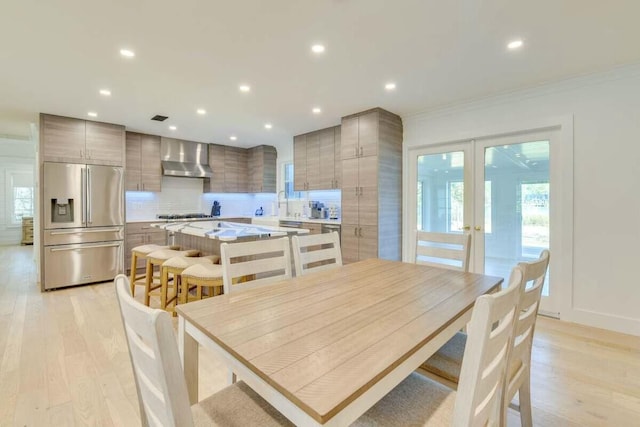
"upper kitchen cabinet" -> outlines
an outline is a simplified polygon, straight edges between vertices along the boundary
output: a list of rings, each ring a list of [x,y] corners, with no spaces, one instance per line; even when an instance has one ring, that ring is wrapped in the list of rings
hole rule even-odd
[[[124,165],[125,139],[125,131],[123,126],[45,114],[40,115],[41,150],[44,161],[83,163],[120,166]]]
[[[224,172],[224,192],[231,193],[246,193],[248,189],[248,180],[247,173],[248,161],[247,150],[243,148],[227,146],[224,146],[225,165]]]
[[[209,164],[213,172],[213,176],[210,178],[205,178],[203,181],[203,192],[208,193],[221,193],[225,192],[225,169],[226,165],[225,160],[225,146],[216,144],[209,144]]]
[[[361,115],[350,116],[343,118],[341,132],[341,145],[342,159],[346,159],[377,155],[378,151],[379,115],[378,111],[372,111]]]
[[[161,191],[162,175],[162,171],[160,155],[160,136],[155,136],[130,132],[126,132],[126,154],[125,187],[125,191],[144,191],[157,192]]]
[[[277,152],[275,147],[262,145],[248,149],[248,170],[249,176],[248,191],[254,193],[276,193],[276,188]]]
[[[343,118],[341,130],[342,156],[342,247],[343,261],[347,263],[374,257],[396,260],[401,259],[402,161],[402,122],[400,117],[381,109],[375,109]],[[345,141],[350,148],[344,149]],[[344,159],[345,154],[351,155]]]
[[[337,126],[300,135],[294,137],[294,189],[298,191],[335,189],[340,188],[340,179],[341,175],[340,156],[336,156],[336,152],[340,154],[340,126]]]

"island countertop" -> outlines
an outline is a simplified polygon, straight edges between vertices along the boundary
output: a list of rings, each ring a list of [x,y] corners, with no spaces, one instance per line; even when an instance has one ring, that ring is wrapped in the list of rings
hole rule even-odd
[[[150,225],[153,227],[163,229],[170,232],[187,234],[192,236],[201,237],[223,241],[233,241],[245,237],[252,237],[256,238],[285,236],[289,234],[308,234],[310,230],[281,227],[240,223],[216,220],[205,221],[182,222],[159,222]]]

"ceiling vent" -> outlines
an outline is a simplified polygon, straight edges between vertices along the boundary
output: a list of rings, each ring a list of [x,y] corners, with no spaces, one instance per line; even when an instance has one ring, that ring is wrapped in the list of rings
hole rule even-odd
[[[151,120],[162,122],[169,118],[167,117],[169,116],[158,115],[156,115],[152,117]]]

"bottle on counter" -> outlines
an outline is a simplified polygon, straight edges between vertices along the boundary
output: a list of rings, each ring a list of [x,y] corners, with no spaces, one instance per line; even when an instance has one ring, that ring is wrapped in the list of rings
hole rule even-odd
[[[255,211],[255,216],[262,216],[263,214],[263,207],[261,207]]]

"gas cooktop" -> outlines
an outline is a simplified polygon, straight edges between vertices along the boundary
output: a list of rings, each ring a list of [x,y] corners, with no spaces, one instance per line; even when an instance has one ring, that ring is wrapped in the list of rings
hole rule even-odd
[[[200,213],[190,213],[186,214],[167,214],[157,215],[158,219],[170,220],[191,219],[205,219],[214,218],[213,216]]]

